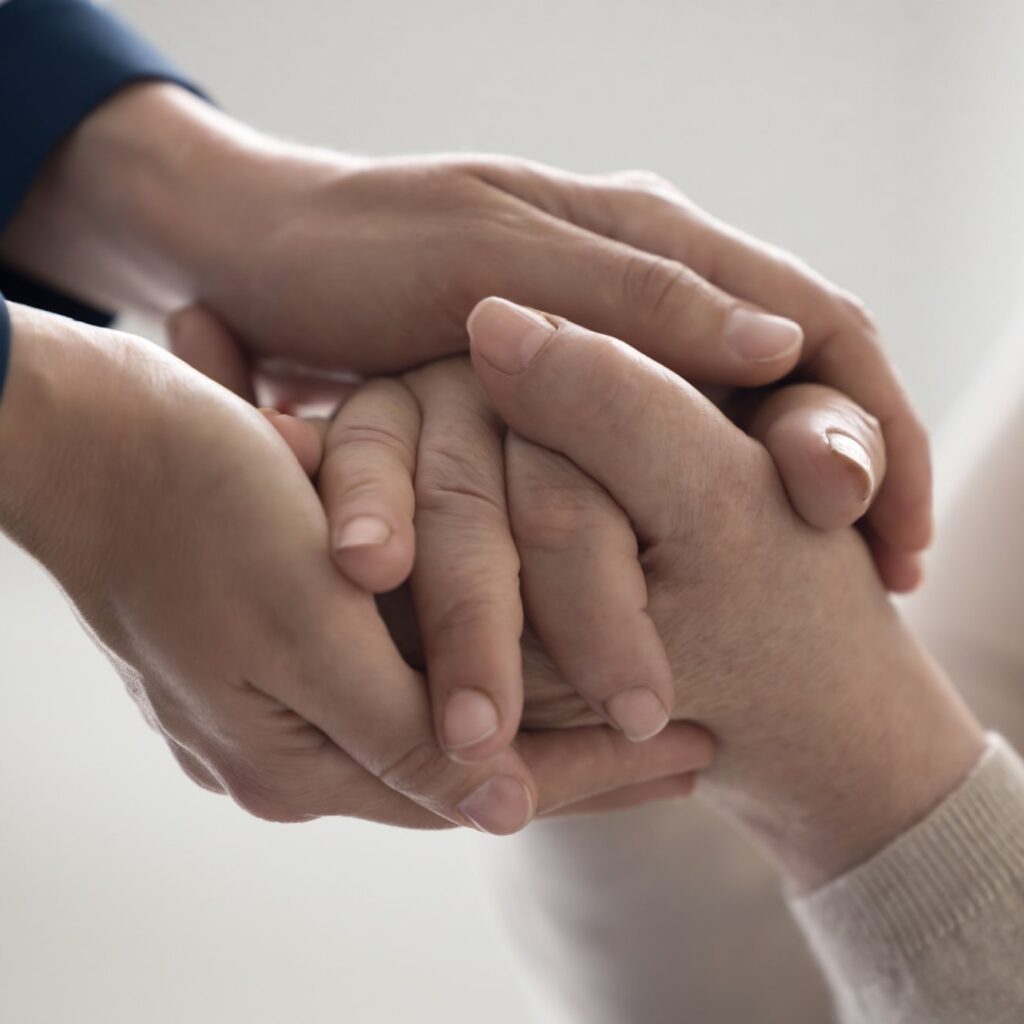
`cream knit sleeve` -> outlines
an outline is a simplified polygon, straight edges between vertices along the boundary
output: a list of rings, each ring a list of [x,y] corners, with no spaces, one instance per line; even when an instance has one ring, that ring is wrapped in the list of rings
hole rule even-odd
[[[928,817],[866,863],[809,896],[793,900],[790,905],[830,983],[842,1024],[1009,1024],[1024,1021],[1024,761],[1000,736],[990,734],[986,751],[968,778]]]

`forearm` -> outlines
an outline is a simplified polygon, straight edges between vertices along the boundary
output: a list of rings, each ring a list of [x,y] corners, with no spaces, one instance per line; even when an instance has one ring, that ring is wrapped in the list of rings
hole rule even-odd
[[[0,241],[0,257],[40,279],[112,308],[135,307],[162,313],[203,292],[206,280],[218,265],[238,266],[276,224],[286,220],[285,206],[319,179],[338,173],[338,160],[318,162],[311,151],[293,149],[247,128],[177,85],[148,81],[122,90],[85,120],[48,161]]]

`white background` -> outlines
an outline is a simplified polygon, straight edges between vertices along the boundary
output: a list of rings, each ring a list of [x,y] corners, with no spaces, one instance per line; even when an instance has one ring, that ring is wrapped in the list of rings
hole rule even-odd
[[[508,151],[584,171],[645,166],[671,178],[712,211],[791,249],[862,296],[872,308],[931,423],[938,427],[979,360],[1005,328],[1021,289],[1024,161],[1024,5],[1017,0],[742,0],[444,2],[213,0],[125,0],[118,6],[210,90],[224,107],[266,129],[307,141],[373,154],[454,149]],[[0,542],[0,1019],[17,1024],[276,1024],[280,1022],[519,1022],[530,1018],[513,959],[490,907],[477,855],[491,841],[471,835],[417,835],[338,820],[290,829],[248,820],[227,803],[192,788],[144,725],[50,583],[19,553]]]

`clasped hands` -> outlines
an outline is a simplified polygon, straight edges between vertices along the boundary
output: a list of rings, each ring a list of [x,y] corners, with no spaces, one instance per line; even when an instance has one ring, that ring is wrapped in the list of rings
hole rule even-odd
[[[931,529],[927,440],[862,308],[794,260],[711,219],[658,178],[638,174],[586,177],[498,157],[355,162],[261,138],[172,87],[146,85],[110,101],[74,136],[5,235],[0,256],[90,297],[161,308],[201,299],[173,320],[172,347],[207,376],[139,342],[12,307],[13,364],[0,421],[31,423],[30,442],[5,453],[7,529],[51,570],[187,773],[261,817],[289,821],[337,813],[421,828],[468,823],[495,834],[516,831],[536,815],[609,807],[689,791],[695,776],[803,878],[840,867],[917,813],[923,798],[906,787],[878,799],[896,770],[919,765],[921,746],[905,742],[909,717],[935,740],[957,715],[884,594],[914,586]],[[254,375],[282,386],[294,365],[367,377],[321,429],[252,408]],[[875,798],[850,842],[853,782]],[[767,393],[749,390],[779,382],[795,371],[805,382]]]
[[[805,689],[810,657],[826,680],[876,628],[878,641],[899,630],[859,537],[844,528],[866,512],[886,470],[879,424],[840,392],[814,384],[793,384],[752,400],[735,395],[725,401],[750,432],[745,434],[696,389],[625,345],[554,317],[495,298],[481,302],[467,321],[472,353],[350,389],[332,419],[304,422],[267,410],[267,417],[318,485],[327,520],[330,554],[340,575],[365,592],[376,592],[387,628],[406,662],[425,673],[434,730],[378,776],[439,817],[500,834],[515,831],[539,814],[609,809],[690,792],[696,770],[709,766],[715,738],[742,742],[738,755],[725,746],[709,778],[738,779],[743,800],[788,796],[794,776],[815,769],[812,756],[792,758],[774,781],[771,766],[804,729],[823,727],[829,712]],[[237,341],[211,313],[194,307],[174,317],[172,336],[176,350],[250,400],[255,397]],[[304,814],[280,796],[277,803],[246,804],[254,813],[291,820]],[[488,779],[459,801],[465,784],[456,765],[486,771]],[[429,824],[403,814],[403,823]]]

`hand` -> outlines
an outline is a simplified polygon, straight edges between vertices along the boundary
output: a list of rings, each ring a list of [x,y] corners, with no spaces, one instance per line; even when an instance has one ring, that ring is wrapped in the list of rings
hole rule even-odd
[[[289,417],[273,416],[278,430],[295,438],[311,434],[299,447],[319,470],[319,487],[331,527],[333,555],[344,575],[377,594],[398,587],[412,574],[412,599],[403,633],[416,633],[402,652],[426,667],[439,741],[457,761],[484,761],[509,745],[518,730],[524,700],[520,647],[523,619],[519,590],[520,559],[544,558],[539,551],[516,552],[507,515],[503,429],[464,358],[443,360],[393,380],[375,380],[349,395],[326,432],[324,461],[309,455],[317,443],[313,428]],[[594,556],[566,566],[559,583],[567,599],[547,604],[545,617],[531,625],[551,646],[563,674],[600,717],[634,741],[648,739],[666,725],[674,702],[670,670],[660,640],[628,580],[640,581],[633,533],[619,534],[621,511],[600,504],[587,512],[586,527],[578,532],[580,549]],[[795,385],[766,398],[744,416],[778,463],[799,513],[824,529],[848,525],[860,516],[885,472],[884,449],[875,423],[845,397],[817,385]],[[238,347],[222,323],[196,306],[173,317],[171,344],[197,368],[251,398],[250,381]],[[870,459],[866,466],[836,454],[829,437],[851,439]],[[390,604],[389,625],[396,629],[396,605]],[[564,480],[556,474],[551,489],[561,489]],[[535,645],[533,633],[526,641],[528,656]]]
[[[716,762],[702,775],[708,793],[759,837],[797,887],[810,888],[851,867],[924,815],[962,779],[983,748],[980,729],[902,624],[875,578],[862,540],[852,531],[815,532],[795,517],[765,448],[736,429],[691,386],[617,341],[491,298],[479,305],[470,320],[473,365],[487,395],[511,429],[506,452],[511,525],[523,562],[523,594],[530,621],[557,622],[566,602],[581,600],[570,581],[596,578],[597,553],[635,533],[640,544],[644,586],[647,612],[665,643],[676,691],[674,714],[705,724],[717,740]],[[527,704],[527,726],[585,723],[593,717],[581,700],[576,702],[552,673],[548,712],[536,693]],[[588,524],[576,511],[602,506],[609,512],[621,506],[616,534],[588,547],[578,543]],[[574,643],[601,643],[601,621],[589,635],[578,615]],[[545,634],[543,643],[559,663],[559,645]]]
[[[149,344],[12,305],[12,360],[0,414],[0,525],[52,572],[144,711],[188,773],[202,785],[227,792],[253,815],[287,822],[335,813],[424,828],[468,823],[497,834],[516,830],[537,814],[668,776],[683,789],[711,754],[705,734],[686,725],[639,749],[602,727],[575,735],[529,736],[484,765],[453,764],[434,741],[430,709],[422,678],[398,654],[370,596],[342,579],[326,555],[327,527],[317,494],[286,445],[255,410]]]
[[[376,373],[401,370],[465,349],[464,318],[476,301],[489,293],[560,312],[596,330],[613,333],[696,383],[752,387],[777,380],[798,365],[803,376],[847,393],[880,422],[893,470],[870,513],[870,538],[883,578],[894,590],[914,587],[920,575],[914,554],[928,544],[931,529],[927,438],[862,306],[793,259],[714,220],[659,178],[644,174],[584,176],[502,157],[443,157],[371,161],[287,146],[259,136],[174,86],[149,84],[124,91],[89,118],[53,163],[4,237],[0,253],[30,271],[104,301],[146,304],[162,310],[198,297],[223,317],[257,359],[280,358],[317,367]]]

